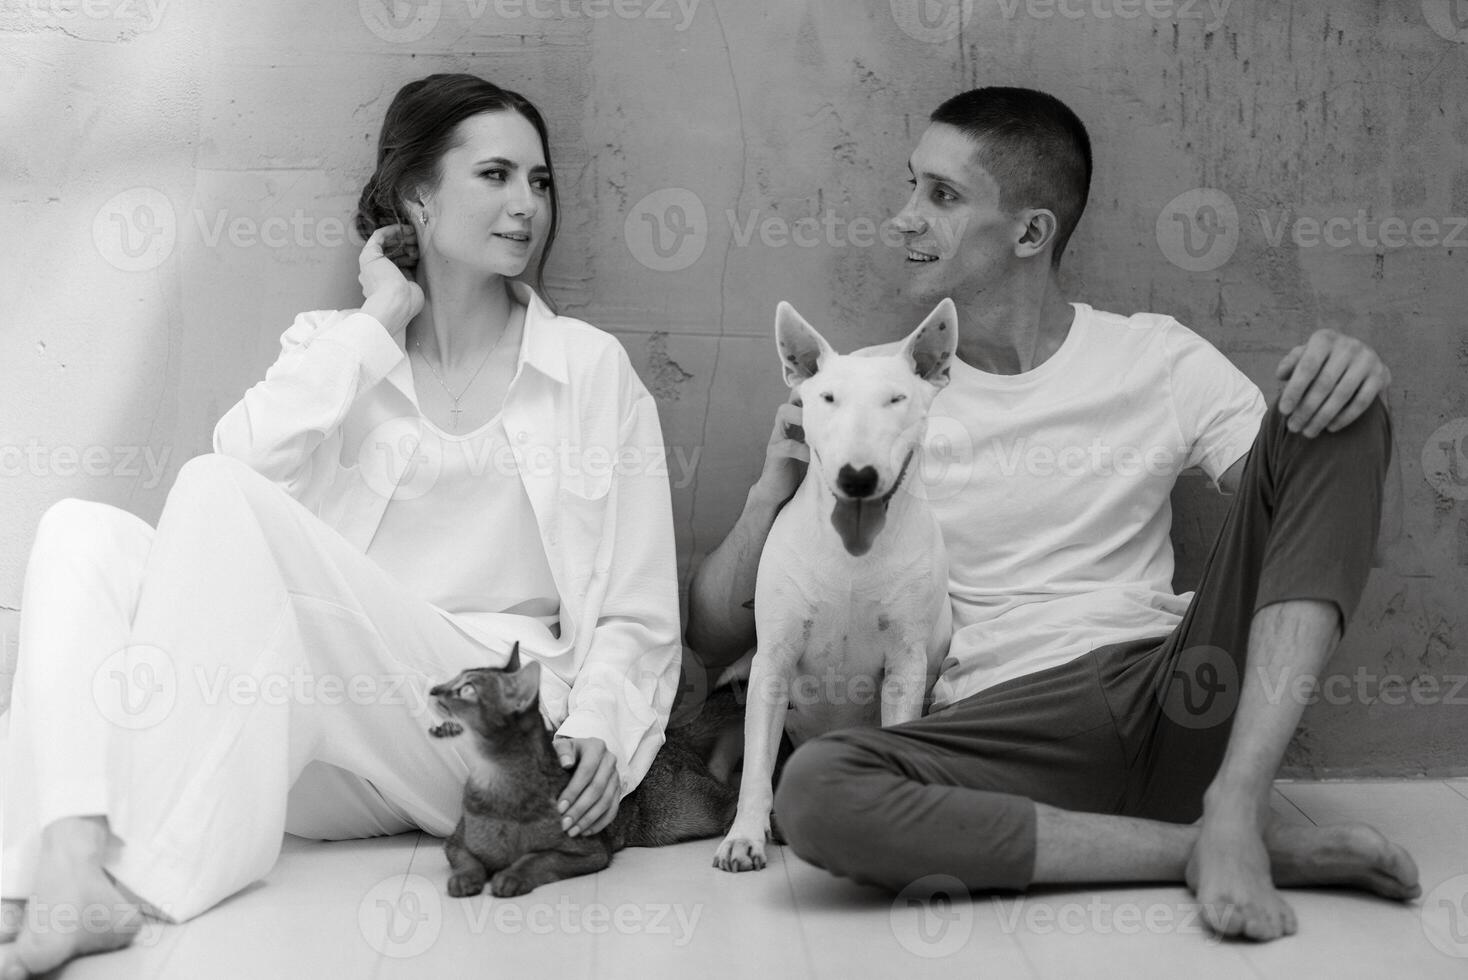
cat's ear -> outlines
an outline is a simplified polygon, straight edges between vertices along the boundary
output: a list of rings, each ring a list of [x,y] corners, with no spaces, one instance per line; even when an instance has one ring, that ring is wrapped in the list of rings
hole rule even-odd
[[[528,710],[535,705],[539,695],[541,668],[539,661],[529,660],[521,668],[512,675],[510,684],[505,692],[506,706],[509,711],[517,714]]]
[[[521,669],[521,664],[519,654],[519,640],[515,641],[508,661],[506,665],[503,669],[509,672],[515,672]]]

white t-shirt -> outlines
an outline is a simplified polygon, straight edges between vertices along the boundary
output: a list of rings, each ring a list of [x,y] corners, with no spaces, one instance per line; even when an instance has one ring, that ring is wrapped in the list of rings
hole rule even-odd
[[[446,433],[422,416],[413,462],[433,475],[431,481],[405,480],[410,492],[398,490],[366,552],[411,591],[449,614],[471,618],[489,613],[528,617],[547,627],[546,641],[557,631],[561,604],[534,514],[505,434],[502,413],[465,435]],[[425,542],[453,542],[453,547],[428,547]],[[550,645],[534,642],[533,649],[539,654]]]
[[[1013,678],[1060,665],[1106,644],[1168,634],[1179,622],[1192,594],[1173,594],[1170,493],[1180,472],[1199,466],[1215,481],[1252,446],[1267,408],[1259,389],[1215,348],[1170,317],[1148,314],[1121,317],[1075,303],[1075,320],[1059,351],[1030,372],[1010,376],[989,374],[955,359],[951,382],[934,400],[928,423],[923,471],[915,489],[928,497],[942,527],[949,556],[955,630],[949,656],[934,692],[936,708]]]
[[[521,396],[527,351],[523,342],[501,412],[475,429],[462,434],[443,432],[422,413],[415,419],[417,435],[398,435],[412,440],[411,446],[387,446],[400,453],[412,469],[397,485],[365,552],[412,593],[428,601],[461,627],[475,627],[507,644],[518,639],[529,655],[545,661],[559,646],[561,602],[536,517],[505,429],[505,409]],[[417,404],[417,392],[408,376],[410,395]],[[428,546],[427,542],[452,543],[452,547]]]

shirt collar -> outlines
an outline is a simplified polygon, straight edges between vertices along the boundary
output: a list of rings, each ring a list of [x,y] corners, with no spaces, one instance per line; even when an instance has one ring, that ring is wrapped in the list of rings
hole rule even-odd
[[[527,307],[520,355],[520,359],[545,375],[563,384],[570,382],[564,332],[553,322],[558,318],[528,284],[512,280],[510,285],[515,297]]]

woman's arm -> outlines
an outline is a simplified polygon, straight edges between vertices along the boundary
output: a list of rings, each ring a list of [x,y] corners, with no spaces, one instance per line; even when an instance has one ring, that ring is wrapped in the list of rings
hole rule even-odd
[[[343,313],[334,311],[302,313],[281,337],[281,355],[257,384],[217,422],[213,436],[214,451],[241,459],[299,499],[312,478],[312,455],[326,437],[337,430],[358,398],[385,377],[404,355],[400,339],[407,324],[422,305],[421,288],[407,280],[383,251],[383,242],[395,232],[388,227],[373,234],[358,260],[365,298],[362,310]]]
[[[616,761],[621,797],[641,783],[662,741],[678,679],[681,651],[676,561],[670,496],[662,435],[655,403],[619,351],[627,399],[602,527],[607,554],[598,554],[597,565],[606,569],[593,573],[593,582],[604,573],[606,581],[594,634],[569,696],[567,718],[556,733],[562,738],[600,738]]]
[[[302,313],[281,337],[281,353],[262,381],[254,385],[219,421],[213,433],[213,451],[239,458],[299,499],[313,477],[313,453],[327,436],[337,430],[360,395],[379,382],[404,355],[380,321],[364,311],[344,313],[333,311]]]

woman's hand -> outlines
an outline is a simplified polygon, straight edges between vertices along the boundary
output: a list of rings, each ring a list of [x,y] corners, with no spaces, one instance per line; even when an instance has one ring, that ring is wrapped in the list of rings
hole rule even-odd
[[[615,759],[600,738],[558,738],[553,739],[563,769],[575,766],[575,772],[562,794],[558,804],[562,814],[562,826],[570,836],[598,833],[610,823],[618,811],[620,799],[620,781],[617,776]]]
[[[377,229],[367,241],[359,257],[359,279],[364,295],[362,311],[377,318],[394,338],[400,341],[408,323],[423,309],[424,294],[420,285],[407,277],[403,270],[412,268],[417,264],[418,254],[415,233],[411,226],[399,224]]]

